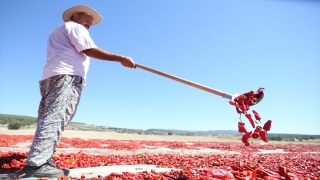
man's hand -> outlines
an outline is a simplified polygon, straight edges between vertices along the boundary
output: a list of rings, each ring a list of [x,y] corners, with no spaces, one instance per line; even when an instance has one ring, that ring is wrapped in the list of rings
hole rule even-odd
[[[123,56],[116,54],[110,52],[102,49],[100,48],[93,48],[89,49],[83,50],[83,54],[84,53],[88,56],[98,59],[102,60],[115,61],[120,62],[123,66],[131,68],[136,68],[134,61],[129,57]]]
[[[132,68],[136,68],[136,66],[133,60],[129,57],[127,57],[123,56],[123,57],[120,62],[121,62],[122,65],[126,67]]]

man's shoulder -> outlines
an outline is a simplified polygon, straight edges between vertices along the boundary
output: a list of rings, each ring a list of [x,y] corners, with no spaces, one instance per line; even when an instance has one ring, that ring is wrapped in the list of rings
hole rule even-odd
[[[73,25],[77,25],[79,24],[73,21],[67,21],[69,22],[64,22],[64,24]]]
[[[65,26],[78,26],[79,24],[75,22],[71,21],[67,21],[69,22],[64,22],[56,27],[57,28]]]
[[[73,21],[69,21],[64,23],[67,27],[68,26],[80,27],[81,25]]]
[[[86,30],[86,28],[80,24],[73,21],[67,21],[69,22],[65,22],[64,24],[67,29],[74,29],[72,28],[77,29]]]

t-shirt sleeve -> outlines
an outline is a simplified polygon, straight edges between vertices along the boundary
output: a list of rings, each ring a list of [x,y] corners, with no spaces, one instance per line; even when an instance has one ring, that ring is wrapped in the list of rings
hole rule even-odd
[[[95,48],[97,47],[90,36],[88,30],[83,26],[79,24],[74,24],[73,26],[69,27],[69,38],[71,42],[79,53],[84,50],[88,49]]]

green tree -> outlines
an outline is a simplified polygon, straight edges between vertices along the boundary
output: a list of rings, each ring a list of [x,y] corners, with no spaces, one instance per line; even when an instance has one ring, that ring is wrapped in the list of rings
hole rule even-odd
[[[169,130],[168,135],[172,135],[174,134],[170,131]]]
[[[18,123],[22,126],[31,125],[36,123],[36,118],[34,117],[25,116],[13,115],[4,114],[0,114],[0,124],[9,124],[11,123],[20,122]]]
[[[17,130],[21,128],[21,124],[18,122],[10,122],[8,126],[8,129],[11,130]]]

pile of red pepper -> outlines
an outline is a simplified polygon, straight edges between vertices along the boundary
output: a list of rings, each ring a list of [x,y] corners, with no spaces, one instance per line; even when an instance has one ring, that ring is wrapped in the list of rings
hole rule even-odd
[[[161,141],[139,140],[130,140],[98,139],[90,139],[70,138],[62,137],[58,148],[77,148],[82,149],[86,151],[92,149],[100,149],[102,150],[107,149],[128,151],[143,150],[147,149],[151,152],[159,148],[180,149],[187,150],[214,149],[226,151],[235,151],[240,153],[249,154],[247,153],[253,154],[261,151],[262,150],[270,150],[283,149],[283,151],[288,153],[297,152],[301,153],[308,152],[308,153],[319,152],[320,154],[320,147],[312,144],[288,144],[274,143],[266,145],[262,144],[256,143],[250,148],[243,148],[242,144],[235,142],[216,142],[212,141],[208,142],[198,142],[190,141],[186,142],[178,141]],[[11,148],[19,146],[15,146],[17,143],[22,142],[32,141],[33,136],[25,135],[12,135],[0,134],[0,147],[9,147]],[[196,154],[193,151],[192,154]]]
[[[283,154],[279,153],[269,154],[250,154],[246,155],[242,154],[227,155],[223,154],[179,155],[181,154],[147,154],[125,155],[100,155],[88,154],[81,152],[75,153],[57,154],[51,159],[61,168],[78,168],[104,166],[121,165],[148,164],[152,164],[158,167],[173,168],[183,169],[181,170],[174,170],[167,172],[143,171],[136,173],[125,172],[120,174],[118,173],[113,173],[107,176],[101,176],[96,173],[96,177],[90,178],[85,177],[85,174],[80,177],[62,176],[58,180],[78,180],[82,179],[101,180],[122,180],[126,179],[147,180],[207,180],[212,179],[247,180],[276,180],[280,179],[293,180],[297,180],[301,179],[308,180],[316,180],[320,179],[320,153],[291,153]],[[0,174],[6,172],[20,169],[24,167],[24,162],[27,157],[27,152],[0,152]],[[319,148],[318,144],[315,148]]]
[[[238,122],[238,131],[245,134],[242,137],[242,141],[245,145],[246,146],[250,146],[249,139],[250,138],[257,139],[259,138],[265,142],[268,142],[267,135],[267,131],[270,131],[272,121],[268,120],[263,126],[264,127],[255,124],[261,124],[261,117],[256,110],[252,110],[253,115],[254,113],[255,121],[252,116],[249,112],[250,106],[257,104],[258,100],[262,98],[264,95],[264,88],[259,88],[257,92],[255,92],[251,91],[243,94],[237,97],[232,101],[230,101],[230,104],[235,106],[236,108],[237,113],[240,114],[240,122]],[[249,121],[251,125],[254,130],[252,131],[247,131],[245,124],[241,119],[241,114],[244,114]]]

